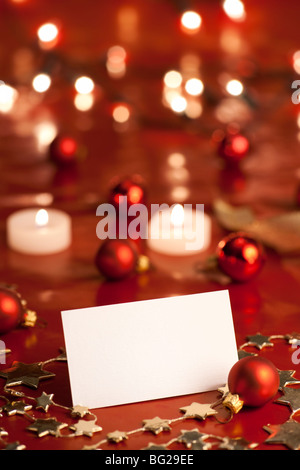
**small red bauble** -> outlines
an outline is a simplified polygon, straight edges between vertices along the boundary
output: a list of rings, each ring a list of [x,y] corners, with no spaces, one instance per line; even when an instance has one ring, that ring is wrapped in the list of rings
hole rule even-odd
[[[240,133],[228,133],[222,140],[219,145],[218,151],[220,156],[225,160],[230,163],[238,163],[248,154],[250,145],[248,139]]]
[[[140,183],[134,179],[127,178],[120,182],[115,186],[112,189],[110,193],[110,203],[114,205],[117,208],[119,208],[121,204],[126,201],[129,207],[134,204],[141,204],[145,202],[145,193],[144,189]],[[127,198],[127,202],[126,200],[125,197]]]
[[[0,287],[0,334],[4,334],[20,325],[23,319],[24,313],[24,308],[18,295],[12,290]]]
[[[64,136],[57,136],[52,142],[49,147],[50,159],[55,163],[62,166],[74,165],[79,159],[81,155],[81,148],[76,140],[70,136],[66,135]]]
[[[248,281],[258,274],[261,269],[262,269],[265,259],[264,251],[262,246],[259,242],[244,234],[238,233],[233,233],[221,240],[218,245],[217,250],[217,258],[218,264],[221,270],[235,281],[242,282]]]
[[[279,374],[272,362],[265,358],[258,356],[248,356],[238,361],[231,369],[228,376],[228,387],[231,394],[236,395],[243,401],[245,406],[254,407],[260,407],[269,401],[277,393],[280,383]]]
[[[119,280],[127,277],[133,273],[137,267],[138,257],[137,251],[135,249],[134,245],[127,240],[111,239],[106,239],[103,243],[97,253],[95,261],[97,267],[101,274],[108,279],[113,280]]]

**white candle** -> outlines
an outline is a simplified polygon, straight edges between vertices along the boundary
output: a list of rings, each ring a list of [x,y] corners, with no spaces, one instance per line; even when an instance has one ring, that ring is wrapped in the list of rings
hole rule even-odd
[[[177,204],[171,208],[158,211],[153,215],[149,224],[147,245],[152,250],[159,253],[174,256],[185,256],[194,255],[203,252],[209,247],[211,240],[211,220],[204,212],[204,210],[196,210],[192,208]]]
[[[7,241],[10,248],[21,253],[33,255],[44,255],[56,253],[64,250],[68,248],[71,242],[71,219],[69,215],[61,211],[53,209],[24,209],[16,212],[7,218]]]

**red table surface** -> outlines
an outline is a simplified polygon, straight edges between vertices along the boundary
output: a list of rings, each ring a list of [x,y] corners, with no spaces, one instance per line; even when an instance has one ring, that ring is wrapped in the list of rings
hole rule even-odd
[[[104,282],[94,264],[95,254],[101,243],[96,235],[96,206],[107,199],[113,179],[139,173],[145,181],[149,203],[175,203],[172,191],[179,185],[189,190],[185,203],[204,203],[213,220],[213,238],[205,257],[214,253],[218,241],[227,233],[218,223],[211,209],[214,200],[219,197],[232,204],[250,206],[261,218],[297,210],[296,198],[299,149],[297,118],[298,109],[291,101],[291,82],[297,78],[290,59],[299,46],[298,2],[245,1],[247,20],[236,24],[224,15],[219,1],[188,3],[202,14],[203,26],[196,36],[185,35],[179,28],[180,2],[162,1],[97,2],[93,1],[25,0],[21,2],[2,0],[0,6],[0,79],[18,88],[24,104],[11,113],[0,115],[0,280],[15,285],[46,326],[14,330],[1,337],[10,351],[5,368],[15,360],[26,363],[40,362],[57,356],[64,342],[60,311],[69,309],[213,291],[225,288],[217,282],[201,278],[191,270],[191,263],[152,255],[153,269],[118,282]],[[238,346],[255,333],[283,335],[300,331],[300,259],[298,255],[283,256],[267,248],[267,262],[258,277],[246,283],[228,285]],[[204,403],[217,401],[218,391],[93,410],[103,431],[90,437],[58,438],[47,436],[40,438],[26,429],[29,423],[24,416],[2,416],[0,424],[9,434],[4,442],[18,441],[30,450],[81,449],[105,439],[106,434],[115,430],[128,431],[140,428],[144,419],[155,418],[172,419],[183,416],[179,409],[195,401]],[[9,214],[24,206],[25,194],[51,193],[54,198],[53,206],[72,215],[73,241],[68,251],[44,257],[26,256],[8,249],[6,239],[6,221]],[[257,449],[287,449],[284,445],[270,445],[264,441],[270,436],[263,427],[269,424],[281,424],[288,420],[291,412],[288,407],[271,401],[260,409],[244,409],[226,425],[209,416],[205,421],[191,419],[172,424],[172,430],[155,436],[150,432],[138,432],[120,444],[102,444],[101,449],[142,449],[150,443],[162,444],[179,435],[182,429],[195,429],[221,437],[242,438],[258,444]],[[225,170],[212,142],[212,133],[222,126],[214,112],[221,97],[218,78],[224,72],[235,73],[251,69],[251,76],[241,76],[257,103],[245,125],[252,149],[237,173]],[[30,89],[31,78],[38,72],[47,52],[41,51],[36,43],[36,30],[39,25],[50,20],[59,21],[62,29],[61,41],[55,49],[55,60],[69,70],[93,76],[98,88],[98,99],[90,112],[82,113],[73,107],[73,88],[66,73],[59,69],[49,93],[39,96]],[[176,67],[185,53],[195,53],[201,60],[201,70],[208,95],[202,115],[198,119],[188,120],[171,112],[161,103],[162,79],[165,72]],[[88,149],[87,158],[74,171],[58,169],[49,161],[47,148],[38,148],[34,132],[35,126],[43,120],[53,121],[61,133],[72,132]],[[37,390],[17,387],[27,395],[37,398],[43,391],[54,394],[54,402],[66,406],[72,406],[67,363],[55,361],[44,368],[56,374],[54,378],[41,382]],[[107,76],[104,59],[109,46],[122,44],[128,52],[127,73],[123,79],[114,80]],[[279,370],[295,370],[295,377],[300,377],[300,367],[292,363],[293,347],[278,339],[273,347],[264,349],[258,354],[270,358]],[[133,124],[123,132],[115,128],[111,115],[111,104],[119,100],[131,102]],[[221,34],[233,32],[247,46],[242,58],[221,49]],[[172,151],[186,155],[186,181],[178,180],[168,170],[167,160]],[[127,42],[122,38],[120,25],[126,7],[134,11],[137,21],[136,38]],[[46,415],[41,409],[28,412],[39,418],[54,417],[70,425],[75,423],[66,410],[51,405]],[[189,326],[182,311],[182,336],[188,334]],[[185,450],[184,445],[176,443],[169,448]],[[22,53],[27,55],[27,62],[18,62]],[[223,345],[215,344],[221,355]],[[252,347],[248,352],[259,352]]]

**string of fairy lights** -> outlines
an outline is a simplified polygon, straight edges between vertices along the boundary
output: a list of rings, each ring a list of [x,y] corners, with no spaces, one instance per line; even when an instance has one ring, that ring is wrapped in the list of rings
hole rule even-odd
[[[163,106],[170,109],[174,114],[181,115],[193,120],[200,118],[203,112],[203,97],[206,86],[201,75],[201,66],[198,55],[187,54],[181,61],[177,69],[166,70],[162,78],[162,95],[161,99]],[[72,98],[74,107],[78,112],[85,113],[93,109],[97,101],[98,96],[103,92],[102,87],[92,75],[74,73],[71,79],[74,94]],[[114,80],[122,79],[126,74],[128,67],[128,51],[123,45],[113,44],[105,53],[105,67],[108,77]],[[49,52],[54,52],[62,39],[63,33],[63,25],[53,22],[46,22],[38,27],[36,33],[36,44],[40,51]],[[243,105],[248,98],[246,89],[240,78],[227,73],[218,78],[224,94],[224,98],[235,99],[243,98],[239,104],[231,105],[231,109],[241,115]],[[0,75],[0,114],[12,113],[22,92],[17,87],[3,81]],[[192,37],[200,31],[203,25],[203,20],[200,11],[188,10],[180,12],[180,27],[183,33]],[[243,0],[224,0],[219,4],[225,15],[234,23],[241,24],[247,20],[247,12]],[[51,71],[46,69],[33,73],[29,87],[39,96],[45,95],[55,85]],[[132,119],[133,109],[125,100],[112,103],[111,110],[111,118],[116,125],[125,126]],[[40,146],[45,147],[50,144],[58,132],[55,123],[50,121],[39,123],[34,131],[35,136]],[[126,13],[127,28],[123,34],[134,35],[134,26],[137,21],[133,11]],[[300,74],[300,51],[295,51],[292,59],[292,67],[295,74]],[[240,42],[237,37],[220,39],[221,44],[226,43],[225,49],[232,46],[239,47]],[[220,102],[215,112],[217,119],[221,121],[228,107],[224,110]],[[25,4],[31,0],[7,0],[14,4]]]
[[[171,70],[165,74],[163,79],[165,87],[164,91],[163,102],[176,113],[185,113],[192,118],[200,117],[201,111],[201,104],[195,104],[195,100],[189,103],[185,94],[192,98],[202,95],[204,86],[198,75],[190,77],[184,82],[184,78],[180,72]],[[95,102],[95,83],[93,77],[83,75],[75,78],[73,84],[75,92],[74,105],[76,109],[83,112],[91,109]],[[114,45],[107,50],[106,59],[106,69],[109,76],[114,79],[122,78],[126,74],[127,60],[127,51],[121,45]],[[39,26],[36,35],[39,48],[44,51],[51,51],[58,45],[61,35],[60,26],[52,22],[48,22]],[[194,35],[202,28],[202,16],[197,11],[185,11],[181,14],[180,23],[181,29],[187,34]],[[0,91],[0,113],[9,113],[13,108],[18,98],[18,90],[11,85],[3,82]],[[224,0],[223,5],[224,12],[234,21],[244,21],[246,17],[244,4],[239,0]],[[36,93],[42,94],[47,92],[52,87],[52,76],[48,73],[43,71],[36,74],[32,79],[31,86]],[[127,121],[130,116],[130,109],[123,104],[119,104],[117,108],[113,109],[112,114],[114,120],[121,123]],[[227,86],[228,93],[236,96],[242,93],[243,89],[242,83],[232,79]],[[24,3],[29,0],[11,0],[12,3]]]

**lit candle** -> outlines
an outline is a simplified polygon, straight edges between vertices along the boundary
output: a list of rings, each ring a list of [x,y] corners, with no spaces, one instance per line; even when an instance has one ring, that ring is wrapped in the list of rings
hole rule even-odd
[[[174,256],[185,256],[194,255],[203,252],[209,247],[211,239],[211,220],[204,212],[202,204],[200,209],[194,209],[188,204],[183,206],[179,203],[170,208],[159,210],[151,217],[148,230],[148,238],[147,243],[149,248],[154,251],[162,254]]]
[[[65,213],[61,211],[53,209],[24,209],[16,212],[10,216],[7,221],[7,241],[10,248],[21,253],[35,255],[44,255],[56,253],[64,250],[68,248],[71,242],[71,218]]]

